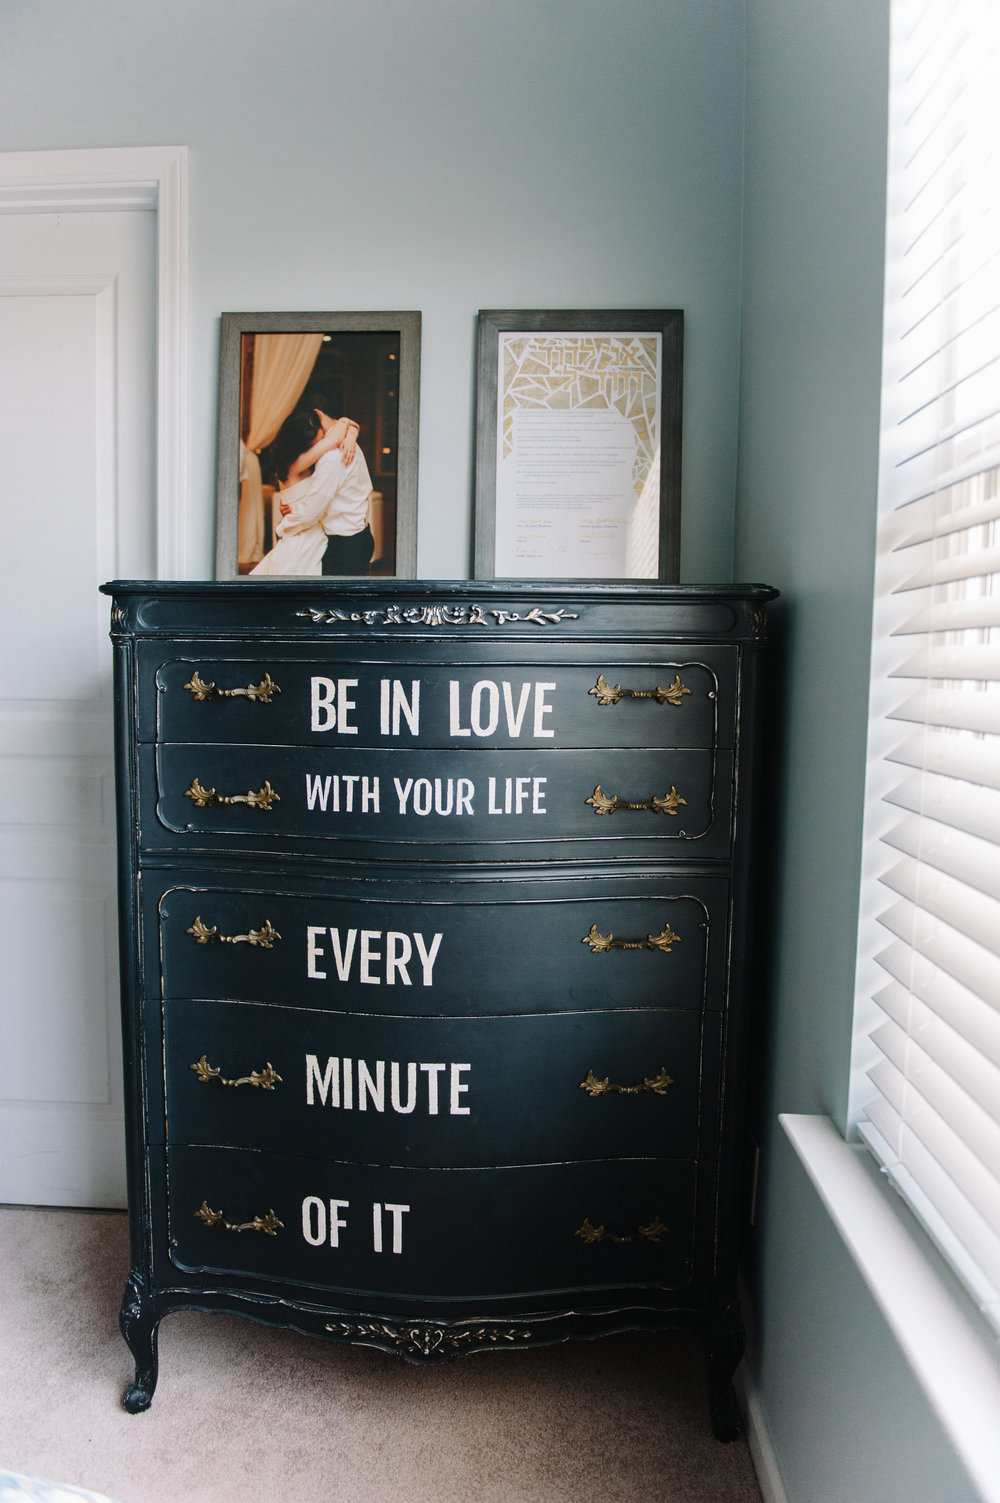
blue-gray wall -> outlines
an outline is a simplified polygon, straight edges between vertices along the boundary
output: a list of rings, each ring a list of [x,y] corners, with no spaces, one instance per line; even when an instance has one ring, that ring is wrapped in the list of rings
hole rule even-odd
[[[687,322],[683,566],[687,579],[725,580],[731,576],[736,431],[742,104],[742,5],[735,0],[370,0],[4,0],[0,65],[3,150],[186,142],[191,148],[192,503],[197,572],[212,573],[218,316],[222,310],[421,309],[423,333],[418,569],[423,576],[464,577],[469,573],[475,316],[478,308],[683,307]]]
[[[191,146],[192,573],[212,573],[218,313],[227,310],[420,308],[424,315],[418,569],[425,577],[467,575],[471,518],[475,312],[481,307],[683,307],[686,317],[683,577],[688,580],[760,579],[779,585],[780,703],[765,817],[774,875],[766,929],[771,962],[769,1063],[759,1107],[765,1149],[756,1272],[762,1338],[753,1372],[792,1503],[964,1503],[968,1495],[949,1450],[790,1149],[772,1128],[777,1110],[843,1113],[846,1093],[862,793],[878,400],[888,0],[746,0],[678,0],[168,0],[4,0],[0,62],[1,150],[181,143]]]
[[[762,1151],[757,1235],[751,1267],[758,1333],[749,1362],[790,1503],[970,1503],[976,1496],[841,1240],[777,1122],[778,1112],[829,1113],[843,1126],[848,1085],[865,755],[879,412],[888,64],[888,0],[747,0],[741,403],[735,566],[739,578],[766,578],[784,591],[772,614],[777,640],[771,767],[764,803],[766,882],[759,926],[766,949],[766,1045],[756,1114]]]
[[[735,566],[740,577],[766,578],[784,591],[772,615],[778,629],[782,684],[779,808],[768,804],[782,886],[773,963],[781,1046],[775,1057],[775,1100],[783,1111],[829,1112],[843,1122],[850,1039],[867,711],[881,360],[888,64],[887,0],[751,0],[747,15],[746,114],[740,450]]]

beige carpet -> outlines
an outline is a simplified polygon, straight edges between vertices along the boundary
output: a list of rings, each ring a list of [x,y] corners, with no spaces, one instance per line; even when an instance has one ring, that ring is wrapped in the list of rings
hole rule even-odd
[[[9,1208],[0,1211],[0,1468],[91,1489],[121,1503],[290,1503],[649,1503],[761,1503],[746,1446],[716,1443],[708,1425],[704,1365],[698,1343],[685,1336],[630,1335],[520,1352],[474,1355],[440,1368],[418,1369],[377,1351],[340,1347],[228,1317],[180,1313],[166,1317],[160,1331],[160,1378],[151,1411],[132,1417],[120,1410],[120,1394],[133,1369],[118,1332],[117,1311],[127,1265],[127,1229],[123,1215]]]

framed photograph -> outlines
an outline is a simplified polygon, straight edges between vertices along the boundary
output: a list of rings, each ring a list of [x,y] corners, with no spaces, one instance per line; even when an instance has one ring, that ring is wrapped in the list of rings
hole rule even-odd
[[[679,571],[680,477],[682,397],[683,313],[678,310],[594,310],[588,311],[480,311],[478,318],[478,362],[475,545],[475,578],[678,581]]]
[[[221,319],[216,578],[308,575],[414,577],[416,566],[416,508],[421,314],[412,312],[223,313]]]

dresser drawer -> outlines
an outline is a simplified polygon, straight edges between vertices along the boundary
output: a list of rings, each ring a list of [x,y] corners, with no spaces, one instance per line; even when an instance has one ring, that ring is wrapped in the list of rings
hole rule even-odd
[[[173,1000],[164,1005],[168,1141],[256,1148],[267,1146],[299,1155],[369,1164],[465,1168],[646,1155],[685,1158],[707,1150],[698,1140],[702,1088],[711,1102],[719,1087],[720,1014],[711,1015],[706,1041],[697,1012],[658,1011],[477,1018],[378,1018],[239,1003]]]
[[[724,878],[661,876],[620,881],[594,875],[573,880],[449,881],[418,873],[390,884],[368,881],[295,891],[286,878],[283,888],[173,885],[165,875],[146,873],[144,879],[148,953],[159,953],[162,995],[168,998],[231,998],[340,1012],[419,1015],[440,1013],[503,1014],[614,1008],[719,1008],[724,1002],[729,885]]]
[[[693,1281],[697,1174],[693,1163],[653,1159],[482,1170],[376,1168],[241,1150],[177,1147],[166,1150],[170,1256],[176,1267],[190,1272],[236,1275],[354,1293],[461,1299],[600,1287],[655,1286],[679,1288]]]
[[[156,748],[155,787],[156,824],[149,820],[140,834],[145,845],[199,845],[221,836],[256,849],[295,845],[307,850],[354,843],[371,855],[399,855],[400,849],[445,848],[455,857],[487,846],[505,850],[506,860],[525,859],[547,846],[597,842],[622,852],[656,848],[661,855],[687,848],[699,858],[724,857],[729,853],[732,792],[732,753],[685,750],[579,749],[558,754],[537,750],[443,752],[244,747],[171,743]],[[152,776],[149,747],[144,755],[146,777]]]
[[[140,730],[143,740],[337,746],[555,748],[646,745],[695,748],[732,745],[735,710],[736,649],[716,650],[707,661],[681,653],[633,662],[608,659],[577,664],[527,660],[443,663],[333,656],[309,660],[275,654],[260,658],[188,657],[150,661],[146,672],[155,673],[156,707],[144,705]]]

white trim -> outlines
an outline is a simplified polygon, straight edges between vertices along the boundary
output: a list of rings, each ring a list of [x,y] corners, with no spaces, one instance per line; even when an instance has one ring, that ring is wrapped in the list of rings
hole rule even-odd
[[[109,567],[113,574],[118,574],[119,492],[116,457],[117,375],[116,351],[118,319],[118,275],[106,277],[104,286],[95,290],[94,304],[96,356],[95,403],[95,484],[96,558],[99,574],[107,578]],[[94,661],[101,662],[106,652],[107,614],[102,600],[94,614],[98,637]],[[106,692],[106,679],[101,688]]]
[[[757,1388],[745,1363],[740,1366],[734,1378],[734,1387],[745,1421],[748,1447],[764,1503],[790,1503],[781,1477],[776,1455]]]
[[[105,183],[57,184],[52,186],[26,186],[16,183],[0,187],[0,213],[88,212],[105,209],[136,209],[156,211],[158,199],[157,187],[151,183],[124,184],[120,191],[110,190]],[[45,153],[13,154],[27,155],[33,158]]]
[[[188,149],[185,145],[0,153],[0,213],[23,212],[156,209],[158,252],[157,363],[157,571],[160,579],[185,578],[190,573],[188,501]]]
[[[164,162],[159,182],[158,231],[159,276],[158,319],[158,456],[157,549],[158,573],[161,580],[190,578],[188,479],[188,148],[172,148],[170,158]],[[176,442],[162,443],[163,435],[176,435]]]
[[[985,1503],[1000,1503],[1000,1348],[967,1295],[862,1145],[848,1144],[827,1117],[785,1114],[778,1118],[882,1312],[923,1391]]]

